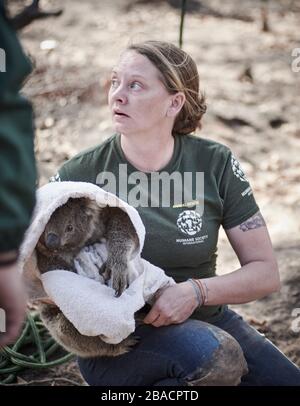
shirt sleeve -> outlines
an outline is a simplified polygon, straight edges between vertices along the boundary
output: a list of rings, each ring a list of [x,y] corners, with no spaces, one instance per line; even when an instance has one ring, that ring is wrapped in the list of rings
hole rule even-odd
[[[49,179],[49,182],[71,181],[75,181],[77,182],[81,181],[86,182],[90,182],[89,178],[87,177],[85,172],[86,166],[81,161],[81,157],[76,155],[72,158],[64,163],[59,169],[57,173]]]
[[[63,165],[58,171],[58,172],[49,179],[49,182],[55,182],[68,181],[70,180],[68,175],[67,168]]]
[[[242,223],[259,211],[259,208],[255,200],[252,189],[244,171],[243,170],[239,161],[234,155],[231,150],[228,149],[225,157],[226,161],[220,184],[220,195],[223,206],[223,213],[222,224],[224,229],[230,229]]]
[[[49,179],[50,182],[64,181],[83,182],[94,182],[88,174],[94,170],[90,169],[92,166],[91,161],[84,158],[81,153],[79,153],[64,163],[60,168],[56,174]]]
[[[31,71],[31,66],[21,47],[15,33],[10,26],[3,9],[3,2],[0,0],[0,129],[0,219],[0,252],[18,249],[21,243],[26,229],[30,223],[32,211],[35,203],[36,173],[33,138],[34,136],[32,107],[28,100],[22,97],[19,92],[24,79]]]

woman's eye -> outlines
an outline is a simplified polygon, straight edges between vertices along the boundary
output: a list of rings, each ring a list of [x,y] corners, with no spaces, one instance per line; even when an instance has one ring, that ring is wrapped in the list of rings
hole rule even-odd
[[[117,88],[117,80],[115,79],[111,79],[111,87],[115,88],[116,86]]]
[[[136,89],[140,89],[142,87],[140,83],[135,81],[129,84],[129,88],[134,90]],[[111,87],[115,89],[116,88],[119,86],[119,81],[116,79],[111,79]]]
[[[68,232],[72,232],[73,230],[73,226],[72,225],[68,225],[66,228],[67,233]]]
[[[141,84],[138,82],[133,82],[130,84],[130,88],[134,89],[138,89],[141,88]]]

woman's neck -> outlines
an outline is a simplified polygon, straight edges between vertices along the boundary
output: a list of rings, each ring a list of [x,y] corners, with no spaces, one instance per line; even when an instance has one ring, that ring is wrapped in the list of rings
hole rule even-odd
[[[154,137],[126,136],[121,133],[121,147],[126,158],[134,167],[143,172],[147,172],[158,171],[166,166],[172,157],[174,149],[174,138],[171,134],[164,137]]]

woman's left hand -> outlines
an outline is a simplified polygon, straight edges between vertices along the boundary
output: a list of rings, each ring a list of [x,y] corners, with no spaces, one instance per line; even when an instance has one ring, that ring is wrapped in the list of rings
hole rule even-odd
[[[144,323],[151,324],[156,327],[165,326],[172,324],[178,324],[183,322],[191,315],[198,305],[198,300],[191,282],[183,282],[164,289],[155,302],[150,311],[144,319]]]

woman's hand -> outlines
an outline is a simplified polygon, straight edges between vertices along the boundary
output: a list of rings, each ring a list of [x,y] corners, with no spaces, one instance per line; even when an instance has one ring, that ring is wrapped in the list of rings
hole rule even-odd
[[[6,331],[0,333],[0,348],[14,341],[18,337],[25,316],[26,306],[26,298],[20,275],[15,264],[1,269],[0,272],[0,309],[1,313],[0,316],[5,318],[0,320],[0,325],[4,324],[5,329]]]
[[[183,282],[166,288],[160,293],[151,310],[144,319],[144,323],[151,324],[156,327],[165,326],[172,324],[178,324],[183,322],[191,315],[198,305],[198,300],[192,284],[189,282]]]

